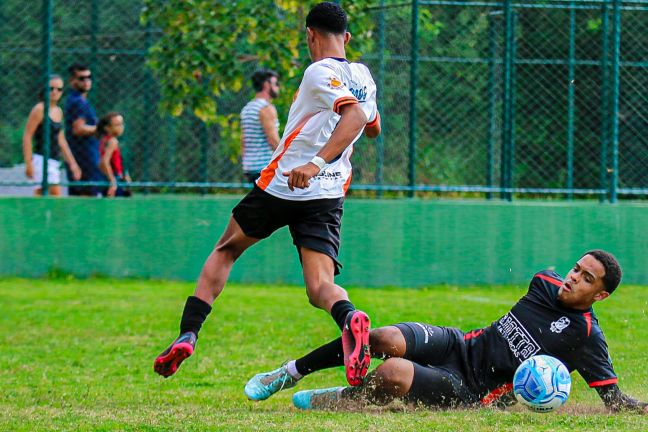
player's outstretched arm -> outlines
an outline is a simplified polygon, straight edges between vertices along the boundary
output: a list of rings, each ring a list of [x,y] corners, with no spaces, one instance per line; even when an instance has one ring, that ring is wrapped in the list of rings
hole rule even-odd
[[[353,141],[367,123],[367,118],[359,104],[355,103],[345,105],[340,108],[340,113],[341,117],[336,127],[329,140],[316,155],[326,163],[334,159],[344,151]],[[291,191],[295,188],[303,189],[308,187],[310,179],[318,174],[321,168],[312,162],[295,168],[288,172],[282,174],[288,178],[288,186]]]
[[[633,411],[648,414],[648,403],[639,401],[623,393],[616,384],[606,385],[607,386],[596,387],[597,392],[603,401],[606,407],[614,411]]]

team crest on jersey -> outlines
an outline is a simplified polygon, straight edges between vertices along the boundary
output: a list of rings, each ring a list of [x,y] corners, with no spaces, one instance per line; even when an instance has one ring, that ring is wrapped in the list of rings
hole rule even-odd
[[[558,319],[558,320],[551,323],[550,330],[555,333],[560,333],[566,328],[570,325],[570,319],[564,316]]]
[[[329,87],[336,89],[342,87],[343,85],[342,81],[340,81],[337,77],[333,76],[331,76],[328,83]]]

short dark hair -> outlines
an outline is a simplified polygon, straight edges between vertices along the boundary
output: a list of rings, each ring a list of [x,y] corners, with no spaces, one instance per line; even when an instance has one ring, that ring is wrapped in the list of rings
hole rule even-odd
[[[97,125],[96,132],[97,136],[101,137],[107,133],[106,128],[111,125],[112,119],[118,116],[121,116],[121,113],[114,111],[112,111],[103,116],[99,121]]]
[[[272,70],[268,69],[260,69],[253,73],[251,78],[254,89],[258,92],[263,90],[263,84],[267,81],[272,77],[279,78],[278,73]]]
[[[76,77],[76,73],[80,71],[91,70],[86,65],[78,63],[73,63],[68,69],[69,76],[74,77]]]
[[[622,271],[617,259],[610,253],[599,249],[587,251],[584,255],[591,255],[603,265],[605,272],[603,279],[604,288],[608,293],[612,294],[621,281]]]
[[[337,34],[344,34],[347,30],[347,17],[346,13],[342,7],[335,3],[329,2],[323,2],[316,5],[311,9],[306,18],[306,27],[313,28],[330,33]]]

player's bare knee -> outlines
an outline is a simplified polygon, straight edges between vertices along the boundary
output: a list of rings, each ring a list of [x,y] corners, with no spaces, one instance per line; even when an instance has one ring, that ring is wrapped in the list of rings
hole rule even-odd
[[[393,395],[400,396],[405,395],[410,388],[413,377],[413,367],[410,361],[398,358],[391,358],[388,359],[376,369],[376,381],[384,391],[388,392]]]
[[[402,357],[405,353],[405,347],[403,335],[397,327],[393,326],[389,326],[385,327],[382,327],[372,330],[370,334],[370,343],[372,354],[377,358]]]

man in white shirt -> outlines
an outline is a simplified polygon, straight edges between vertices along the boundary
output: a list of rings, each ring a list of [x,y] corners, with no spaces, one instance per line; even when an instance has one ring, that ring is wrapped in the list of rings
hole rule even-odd
[[[220,294],[236,259],[249,247],[284,226],[288,226],[301,261],[308,296],[311,304],[329,312],[341,330],[347,381],[354,386],[361,385],[370,363],[369,341],[370,319],[364,312],[355,309],[344,289],[334,283],[334,276],[339,273],[338,250],[343,201],[351,179],[350,158],[354,144],[363,132],[372,139],[380,134],[380,119],[376,103],[376,86],[366,66],[345,60],[345,46],[352,36],[347,31],[347,15],[339,5],[325,1],[313,7],[306,18],[307,43],[313,63],[307,68],[290,110],[284,134],[269,163],[263,170],[252,191],[234,208],[228,226],[203,266],[194,295],[187,299],[180,326],[180,336],[155,359],[154,370],[165,378],[172,375],[183,360],[193,353],[198,332],[211,309],[211,305]],[[273,386],[288,387],[295,384],[279,377],[291,376],[297,378],[306,371],[293,361],[259,379],[257,385],[245,387],[247,396],[254,400],[263,400]],[[322,353],[323,359],[331,353]]]

